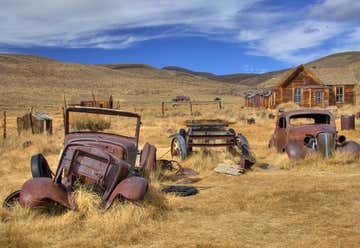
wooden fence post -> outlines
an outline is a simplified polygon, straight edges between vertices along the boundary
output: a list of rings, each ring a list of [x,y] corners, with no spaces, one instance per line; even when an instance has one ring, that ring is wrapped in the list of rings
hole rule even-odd
[[[162,116],[166,115],[165,114],[165,104],[166,103],[162,102]]]
[[[4,119],[3,122],[4,120],[3,127],[3,138],[6,139],[7,137],[6,123],[7,124],[6,120],[7,116],[6,115],[6,111],[4,111],[3,114]]]

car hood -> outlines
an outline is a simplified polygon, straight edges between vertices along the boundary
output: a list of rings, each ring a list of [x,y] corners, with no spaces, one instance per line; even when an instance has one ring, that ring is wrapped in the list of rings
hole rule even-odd
[[[91,133],[72,133],[66,135],[64,145],[66,146],[70,144],[75,144],[73,143],[89,146],[95,147],[99,149],[107,152],[120,159],[128,160],[132,163],[133,157],[136,157],[137,151],[136,139],[123,136],[107,134]]]
[[[303,142],[305,136],[307,135],[311,135],[315,136],[319,133],[325,132],[328,133],[332,133],[336,134],[336,127],[332,125],[326,124],[319,124],[317,125],[305,125],[293,127],[290,127],[288,136],[290,141],[291,140],[298,140],[302,142]]]

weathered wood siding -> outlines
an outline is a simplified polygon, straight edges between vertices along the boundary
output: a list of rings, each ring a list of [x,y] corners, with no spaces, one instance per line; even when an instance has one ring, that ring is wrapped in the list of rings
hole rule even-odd
[[[306,107],[310,107],[310,89],[305,89],[302,87],[310,85],[319,84],[316,82],[304,72],[301,72],[288,83],[280,87],[278,91],[282,91],[283,92],[282,97],[279,93],[279,96],[276,101],[277,104],[289,102],[293,102],[294,100],[294,89],[297,88],[301,88],[301,101],[300,105]]]
[[[331,86],[329,94],[329,104],[331,105],[335,105],[339,107],[340,107],[347,104],[356,104],[356,91],[354,85],[338,85],[334,86]],[[343,102],[336,102],[336,87],[343,87],[344,89],[344,91]]]

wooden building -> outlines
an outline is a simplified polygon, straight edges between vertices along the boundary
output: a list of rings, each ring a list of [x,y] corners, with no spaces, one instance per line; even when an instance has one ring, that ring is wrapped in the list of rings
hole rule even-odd
[[[345,68],[317,68],[315,67],[311,69],[303,65],[301,65],[296,68],[291,70],[286,76],[282,78],[272,90],[271,96],[268,96],[269,100],[269,105],[265,100],[261,107],[269,108],[274,107],[282,103],[292,102],[304,107],[321,107],[336,106],[340,107],[346,104],[356,104],[356,89],[355,91],[356,80],[351,71],[350,71]],[[246,103],[248,100],[244,99]]]
[[[274,102],[274,98],[271,90],[258,90],[254,91],[249,91],[245,93],[245,107],[264,108],[269,108],[275,104]]]

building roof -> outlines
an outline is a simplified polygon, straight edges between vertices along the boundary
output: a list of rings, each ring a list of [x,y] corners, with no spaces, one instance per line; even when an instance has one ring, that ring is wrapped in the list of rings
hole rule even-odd
[[[286,76],[281,79],[278,85],[278,86],[282,86],[287,84],[291,82],[296,76],[302,72],[304,72],[311,78],[312,78],[314,83],[320,85],[322,84],[322,81],[307,67],[303,65],[302,65],[290,70],[286,75]]]
[[[308,85],[301,87],[303,88],[307,88],[310,89],[308,88],[315,89],[328,89],[331,87],[324,85]]]
[[[353,71],[349,68],[345,67],[325,67],[327,68],[319,67],[315,67],[315,66],[310,69],[325,85],[354,85],[358,82],[355,76]]]
[[[290,70],[285,76],[281,78],[277,86],[281,86],[290,82],[300,73],[303,71],[310,77],[312,78],[315,84],[332,86],[333,85],[354,85],[358,82],[352,70],[346,67],[318,67],[314,66],[310,68],[309,66],[301,65],[297,67]]]

